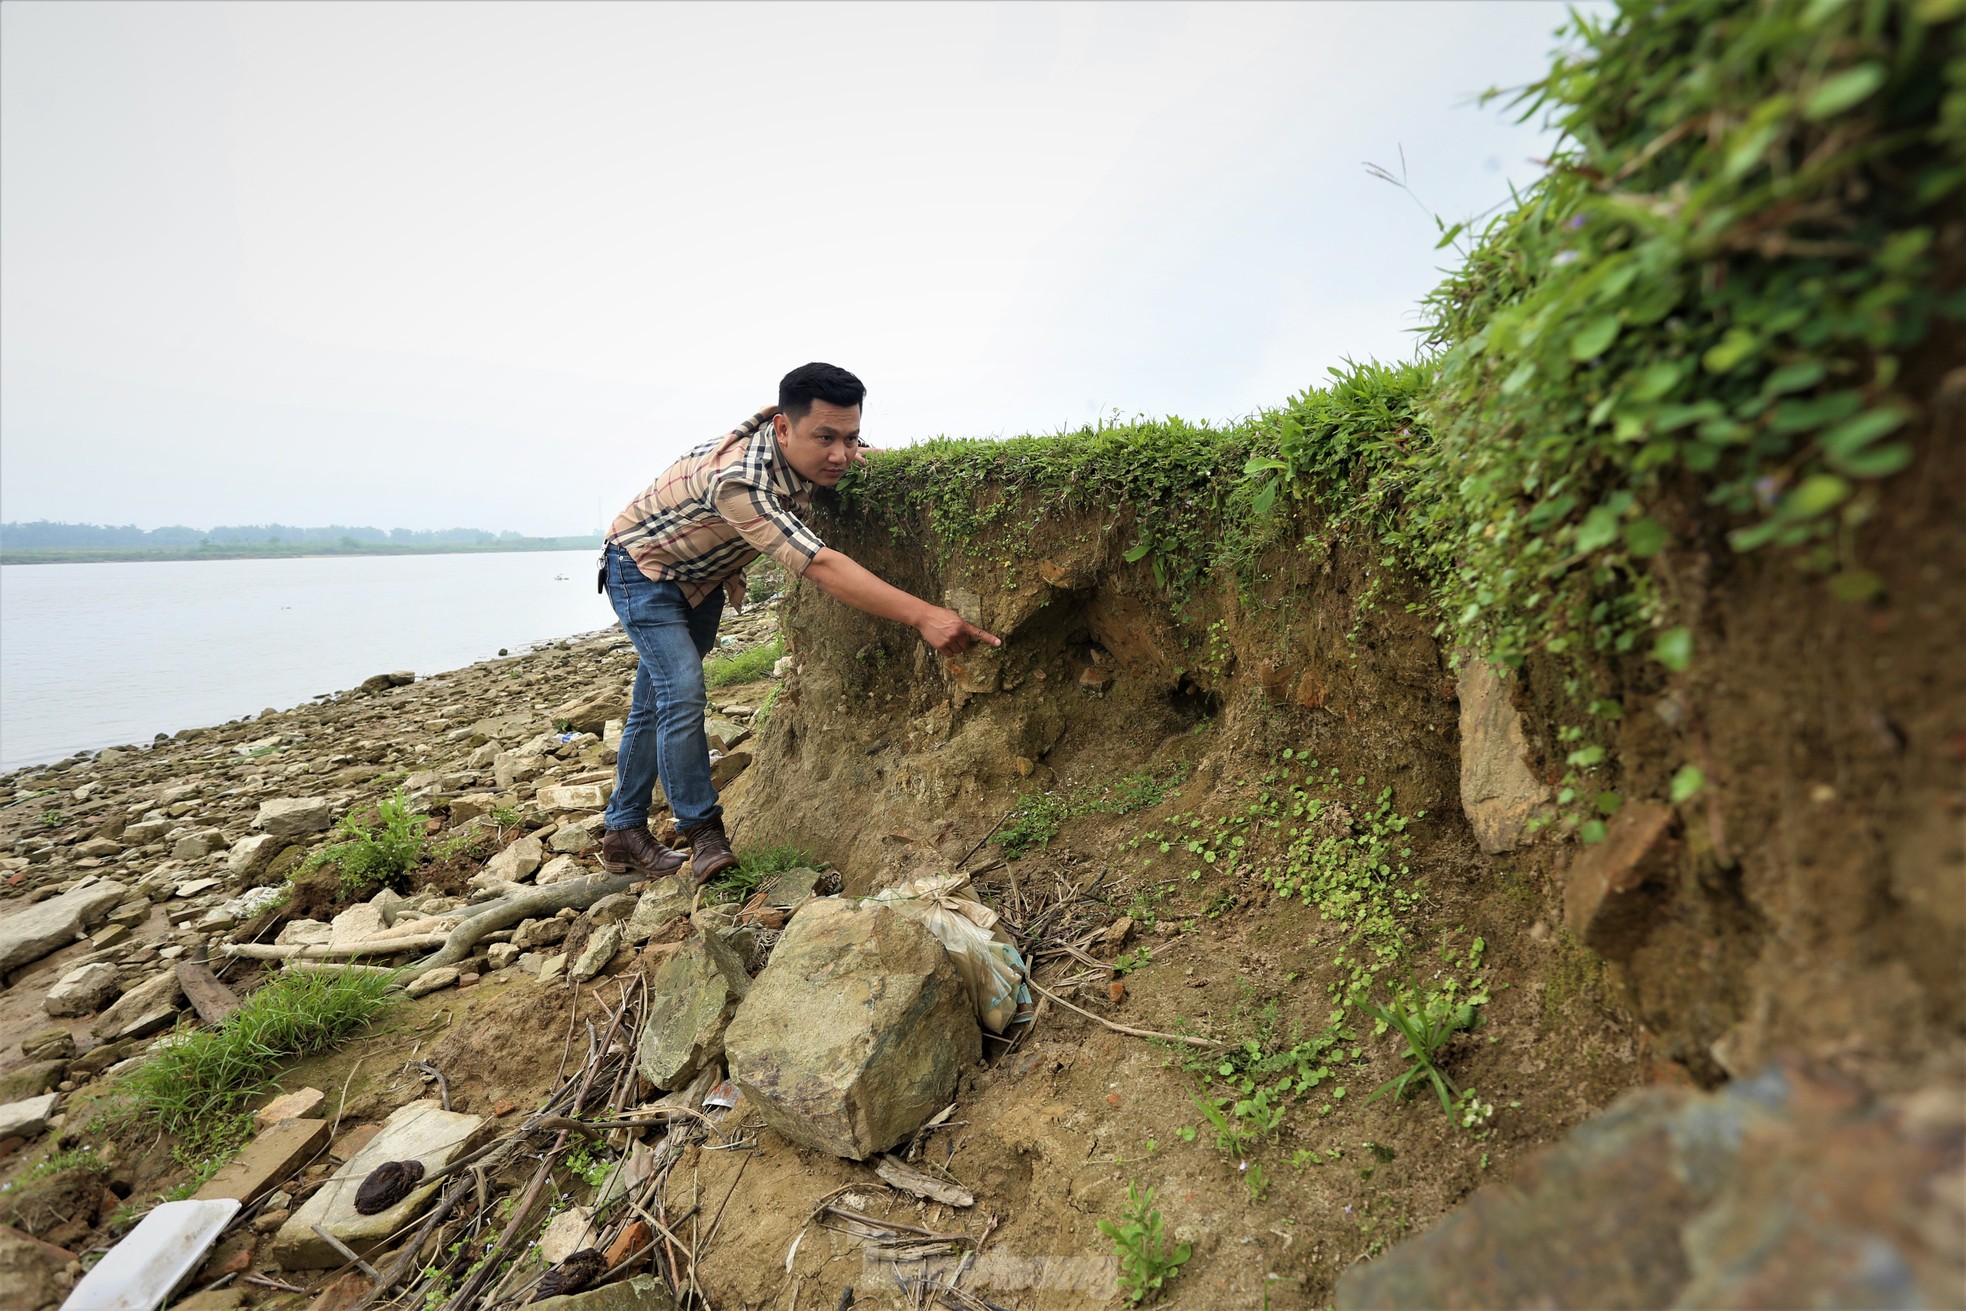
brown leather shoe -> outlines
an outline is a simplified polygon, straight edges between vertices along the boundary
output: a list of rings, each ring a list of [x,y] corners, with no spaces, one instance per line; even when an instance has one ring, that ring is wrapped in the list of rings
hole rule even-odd
[[[740,859],[732,851],[720,817],[681,831],[681,837],[688,842],[691,850],[690,860],[695,884],[701,886],[720,873],[738,864]]]
[[[602,864],[608,872],[617,874],[633,872],[653,877],[673,874],[679,871],[687,857],[655,840],[647,825],[632,828],[606,831],[602,844]]]

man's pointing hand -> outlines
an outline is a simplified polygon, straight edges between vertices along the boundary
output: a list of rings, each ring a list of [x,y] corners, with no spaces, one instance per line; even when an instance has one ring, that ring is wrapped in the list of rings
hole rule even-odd
[[[960,654],[976,642],[1001,647],[1000,638],[970,624],[954,611],[937,607],[916,626],[924,640],[937,652],[944,655]]]

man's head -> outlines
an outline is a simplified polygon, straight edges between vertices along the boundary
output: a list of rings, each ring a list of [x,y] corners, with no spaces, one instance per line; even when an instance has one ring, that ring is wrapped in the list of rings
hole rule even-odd
[[[859,448],[861,408],[866,388],[854,374],[827,363],[809,363],[791,371],[780,382],[778,399],[779,413],[773,420],[780,451],[799,475],[827,487],[837,484],[853,462]]]

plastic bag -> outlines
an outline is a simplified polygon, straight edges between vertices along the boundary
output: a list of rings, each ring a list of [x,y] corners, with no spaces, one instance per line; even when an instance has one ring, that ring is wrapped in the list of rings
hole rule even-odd
[[[968,888],[968,875],[955,873],[918,878],[887,889],[867,900],[887,906],[924,924],[944,947],[970,995],[979,1023],[992,1033],[1001,1033],[1013,1022],[1028,1021],[1033,1011],[1031,994],[1024,981],[1028,969],[1007,934],[997,925],[998,913],[981,903]]]

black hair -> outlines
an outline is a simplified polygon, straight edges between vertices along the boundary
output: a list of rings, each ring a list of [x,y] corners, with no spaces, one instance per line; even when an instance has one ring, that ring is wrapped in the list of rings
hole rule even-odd
[[[844,408],[858,407],[862,404],[866,389],[860,379],[846,370],[830,364],[814,362],[800,366],[784,376],[779,384],[778,405],[789,420],[796,421],[805,417],[816,400]]]

